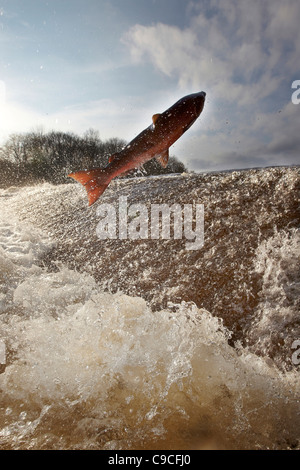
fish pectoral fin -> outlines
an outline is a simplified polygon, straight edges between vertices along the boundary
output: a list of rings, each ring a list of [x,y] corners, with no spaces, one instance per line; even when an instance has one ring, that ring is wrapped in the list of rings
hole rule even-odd
[[[152,120],[154,127],[156,123],[161,114],[159,112],[158,114],[154,114],[152,117]]]
[[[156,159],[160,164],[164,169],[167,166],[169,158],[169,149],[166,149],[165,151],[155,157]]]

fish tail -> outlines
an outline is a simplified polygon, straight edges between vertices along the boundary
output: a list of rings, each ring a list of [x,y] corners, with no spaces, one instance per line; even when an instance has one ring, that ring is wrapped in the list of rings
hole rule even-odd
[[[90,207],[98,199],[105,190],[109,184],[112,178],[105,169],[99,169],[88,170],[84,170],[76,172],[71,173],[67,176],[74,179],[82,184],[86,188],[88,197],[89,205]]]

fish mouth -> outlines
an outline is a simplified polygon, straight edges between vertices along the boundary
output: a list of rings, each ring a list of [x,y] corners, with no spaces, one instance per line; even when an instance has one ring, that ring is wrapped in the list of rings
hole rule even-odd
[[[194,104],[195,104],[195,109],[198,116],[199,116],[203,109],[206,95],[206,92],[202,91],[201,92],[197,94]]]

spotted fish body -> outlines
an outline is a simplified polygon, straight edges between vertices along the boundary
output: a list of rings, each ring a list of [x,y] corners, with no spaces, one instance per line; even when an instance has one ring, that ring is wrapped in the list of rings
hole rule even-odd
[[[157,159],[163,167],[166,167],[169,159],[169,147],[180,138],[183,133],[193,124],[202,112],[204,105],[206,93],[204,91],[188,95],[182,98],[161,114],[155,114],[152,118],[152,124],[144,130],[120,151],[110,157],[108,165],[104,168],[97,168],[75,172],[68,175],[85,186],[88,195],[89,205],[92,205],[106,189],[112,179],[139,167],[153,158]]]

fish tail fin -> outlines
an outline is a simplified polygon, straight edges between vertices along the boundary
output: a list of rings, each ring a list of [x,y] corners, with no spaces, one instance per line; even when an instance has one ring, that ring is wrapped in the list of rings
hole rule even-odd
[[[90,207],[98,199],[105,190],[109,184],[112,178],[105,169],[99,169],[88,170],[84,170],[76,172],[71,173],[67,176],[74,179],[82,184],[86,188],[88,197],[89,205]]]

